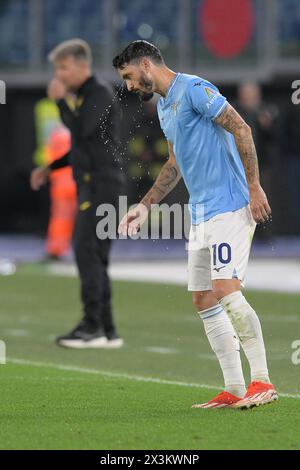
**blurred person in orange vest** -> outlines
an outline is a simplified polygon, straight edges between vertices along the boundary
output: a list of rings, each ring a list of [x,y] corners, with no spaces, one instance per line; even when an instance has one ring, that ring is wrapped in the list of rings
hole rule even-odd
[[[46,249],[49,259],[58,259],[65,255],[69,251],[71,243],[77,206],[76,201],[76,186],[72,176],[72,171],[70,167],[65,167],[52,172],[49,178],[50,184],[50,198],[51,202],[50,211],[50,216],[47,234]],[[52,132],[46,146],[47,164],[50,164],[69,151],[71,146],[71,140],[70,133],[63,125],[59,124]]]
[[[50,185],[50,216],[48,226],[46,242],[46,260],[58,259],[67,254],[70,248],[76,212],[76,186],[72,176],[71,168],[67,167],[58,170],[52,173],[49,179]],[[36,135],[38,145],[34,155],[34,161],[39,165],[50,164],[69,151],[71,144],[71,138],[69,130],[63,125],[60,119],[59,111],[55,103],[47,98],[39,100],[35,107]]]

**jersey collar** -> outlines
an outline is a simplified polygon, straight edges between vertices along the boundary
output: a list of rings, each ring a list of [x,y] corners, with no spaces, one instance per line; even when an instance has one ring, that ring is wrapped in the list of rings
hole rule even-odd
[[[176,73],[175,77],[173,79],[170,84],[170,85],[168,89],[165,97],[164,100],[166,102],[170,96],[171,93],[178,78],[180,74],[181,73]]]

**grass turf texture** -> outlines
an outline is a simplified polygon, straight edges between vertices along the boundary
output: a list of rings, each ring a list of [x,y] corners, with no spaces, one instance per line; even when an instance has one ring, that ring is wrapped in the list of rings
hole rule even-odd
[[[208,400],[218,391],[194,386],[176,385],[170,382],[178,381],[188,384],[222,385],[221,374],[204,335],[201,323],[191,305],[190,294],[182,287],[116,281],[113,285],[116,316],[120,331],[126,343],[123,349],[110,351],[98,350],[76,351],[59,348],[53,342],[53,337],[73,327],[80,314],[77,279],[51,276],[40,272],[21,270],[17,275],[1,279],[1,339],[6,341],[8,364],[0,366],[1,392],[0,410],[1,414],[0,449],[299,449],[300,399],[281,397],[278,403],[248,411],[226,410],[196,410],[189,407],[194,403]],[[299,295],[248,292],[247,297],[260,315],[264,330],[272,379],[281,393],[299,394],[300,365],[293,365],[291,343],[300,336]],[[160,378],[168,383],[136,380],[148,377]],[[249,379],[249,372],[245,362],[245,373]]]

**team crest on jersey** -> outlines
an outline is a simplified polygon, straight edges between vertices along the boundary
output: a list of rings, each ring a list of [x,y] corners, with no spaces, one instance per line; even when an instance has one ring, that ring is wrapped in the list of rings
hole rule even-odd
[[[204,87],[205,92],[209,100],[214,97],[214,96],[216,93],[216,91],[211,88],[210,88],[206,86],[207,87]]]
[[[171,108],[173,112],[174,116],[175,115],[177,114],[177,110],[179,105],[179,102],[174,102],[171,106]]]

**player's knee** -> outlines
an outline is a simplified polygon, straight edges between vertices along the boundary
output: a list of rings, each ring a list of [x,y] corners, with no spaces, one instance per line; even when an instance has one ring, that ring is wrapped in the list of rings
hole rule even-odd
[[[227,290],[226,288],[222,286],[218,286],[213,289],[214,295],[217,299],[218,301],[227,295]]]
[[[213,283],[213,288],[212,290],[213,294],[217,300],[221,300],[224,297],[238,290],[240,290],[240,282],[236,279],[232,280],[215,280]]]
[[[212,291],[195,291],[197,292],[193,292],[192,298],[194,307],[198,311],[204,310],[210,307],[214,304],[214,297],[212,293]]]

